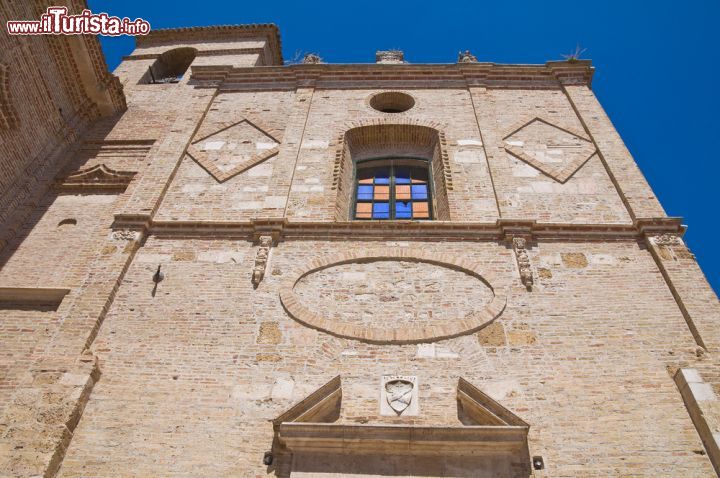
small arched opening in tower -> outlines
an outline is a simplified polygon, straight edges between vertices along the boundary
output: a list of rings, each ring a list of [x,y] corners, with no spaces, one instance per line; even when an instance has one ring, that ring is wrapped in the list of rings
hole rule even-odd
[[[181,81],[185,73],[197,55],[197,49],[189,47],[180,47],[162,53],[143,76],[140,81],[141,84],[158,84],[177,83]]]

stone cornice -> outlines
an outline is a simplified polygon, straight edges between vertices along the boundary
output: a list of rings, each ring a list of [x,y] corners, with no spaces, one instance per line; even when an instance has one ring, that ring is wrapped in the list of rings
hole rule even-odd
[[[233,49],[202,50],[199,50],[196,55],[198,57],[224,55],[247,55],[254,54],[262,56],[264,53],[264,48],[237,48]],[[136,54],[132,54],[124,57],[121,60],[126,61],[156,59],[160,57],[162,53],[146,53]]]
[[[136,47],[144,47],[183,42],[202,42],[222,40],[232,40],[242,38],[264,37],[267,41],[275,63],[279,65],[283,64],[280,35],[279,30],[275,24],[246,24],[244,25],[223,25],[203,27],[196,27],[161,29],[152,30],[148,35],[136,37]]]
[[[429,64],[301,64],[285,66],[236,68],[222,65],[202,66],[192,66],[191,83],[203,87],[218,87],[224,90],[280,89],[292,89],[302,86],[313,86],[317,88],[369,87],[400,88],[441,88],[474,86],[500,88],[559,88],[563,85],[590,85],[594,71],[590,61],[549,62],[544,65],[507,65],[491,63]]]
[[[292,452],[387,453],[388,448],[412,455],[461,454],[469,453],[473,455],[492,454],[500,452],[522,452],[527,445],[528,426],[467,426],[463,427],[384,425],[363,425],[332,423],[284,423],[279,426],[278,441]]]
[[[500,219],[495,222],[482,223],[445,221],[348,221],[344,222],[318,221],[294,221],[282,218],[260,218],[250,221],[155,221],[146,216],[132,216],[116,215],[113,228],[141,230],[151,235],[178,237],[256,238],[260,235],[272,235],[275,240],[284,240],[309,238],[318,239],[349,239],[444,240],[487,241],[505,241],[508,237],[521,236],[530,239],[571,240],[639,240],[650,234],[684,234],[685,230],[681,218],[670,217],[637,219],[634,223],[622,224],[583,224],[541,223],[531,220]]]

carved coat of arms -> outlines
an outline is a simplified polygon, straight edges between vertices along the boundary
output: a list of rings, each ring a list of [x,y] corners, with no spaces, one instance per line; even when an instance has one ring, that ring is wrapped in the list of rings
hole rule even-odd
[[[381,415],[390,416],[409,415],[413,416],[418,414],[418,392],[417,377],[413,376],[389,375],[382,376],[381,387],[381,398],[380,409]]]
[[[387,402],[396,413],[400,414],[411,404],[414,385],[411,381],[400,379],[390,381],[385,384]]]

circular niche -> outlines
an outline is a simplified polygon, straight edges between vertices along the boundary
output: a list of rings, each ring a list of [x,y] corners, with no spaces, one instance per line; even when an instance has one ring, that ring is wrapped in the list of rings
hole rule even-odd
[[[415,100],[411,95],[400,92],[382,92],[372,96],[369,101],[369,105],[376,110],[385,113],[400,113],[410,110],[415,104]]]
[[[473,265],[442,255],[442,261],[423,251],[401,251],[389,250],[384,252],[334,256],[314,262],[297,277],[285,283],[281,289],[280,298],[287,312],[296,320],[310,327],[341,337],[376,343],[416,343],[436,341],[474,332],[491,322],[503,312],[506,303],[505,296],[494,289],[486,276],[482,276]]]

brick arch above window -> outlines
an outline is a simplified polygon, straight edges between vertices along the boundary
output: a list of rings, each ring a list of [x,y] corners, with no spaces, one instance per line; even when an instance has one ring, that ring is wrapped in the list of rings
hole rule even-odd
[[[0,63],[0,129],[10,129],[16,127],[19,122],[19,120],[12,102],[12,97],[10,92],[9,69],[8,65]]]
[[[343,131],[337,135],[334,142],[335,150],[335,162],[333,172],[333,189],[337,190],[336,213],[336,220],[343,221],[349,220],[353,199],[355,165],[359,161],[380,157],[392,157],[424,158],[428,160],[431,166],[434,195],[435,218],[441,220],[449,220],[448,191],[453,190],[453,181],[447,149],[447,141],[441,124],[435,122],[410,118],[401,119],[380,118],[366,121],[349,123]]]
[[[156,60],[150,67],[140,80],[139,84],[170,83],[176,83],[180,81],[194,60],[198,52],[196,48],[190,47],[178,47],[166,51],[159,55]]]

